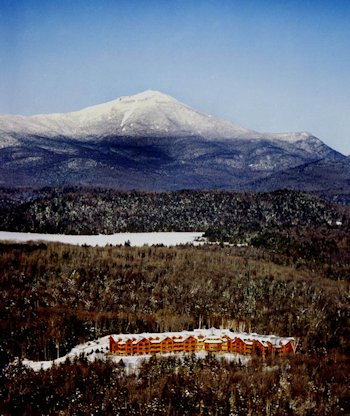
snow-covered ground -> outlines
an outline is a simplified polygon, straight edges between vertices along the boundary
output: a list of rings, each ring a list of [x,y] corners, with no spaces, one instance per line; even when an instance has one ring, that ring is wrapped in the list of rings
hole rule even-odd
[[[203,232],[160,232],[138,233],[120,233],[109,235],[68,235],[50,234],[28,233],[12,232],[0,231],[0,241],[10,241],[21,242],[38,241],[57,242],[78,245],[100,246],[111,245],[122,245],[129,241],[131,246],[135,246],[140,247],[146,245],[153,245],[162,244],[166,246],[174,246],[178,245],[198,243],[198,240],[203,236]]]
[[[74,360],[75,357],[78,357],[82,354],[90,360],[88,361],[93,361],[96,359],[105,359],[108,350],[109,344],[109,336],[105,336],[96,340],[81,344],[73,348],[69,353],[64,356],[52,361],[38,361],[24,360],[21,362],[25,365],[30,367],[36,371],[43,369],[45,370],[48,369],[54,365],[59,365],[65,362],[67,359]]]
[[[83,354],[85,358],[92,362],[96,360],[109,360],[118,364],[122,360],[125,365],[125,369],[128,374],[137,371],[143,361],[150,359],[151,355],[125,356],[117,356],[108,354],[109,340],[109,335],[108,335],[96,340],[81,344],[73,348],[69,353],[64,356],[52,361],[34,361],[23,359],[22,364],[31,368],[35,371],[46,370],[50,368],[54,365],[59,365],[64,363],[68,359],[72,361]],[[217,356],[218,360],[223,359],[227,361],[239,361],[243,364],[247,363],[251,358],[250,356],[246,356],[230,353],[218,353]],[[189,353],[169,353],[162,356],[175,356],[180,358]],[[204,359],[207,353],[204,351],[194,353],[199,358]]]

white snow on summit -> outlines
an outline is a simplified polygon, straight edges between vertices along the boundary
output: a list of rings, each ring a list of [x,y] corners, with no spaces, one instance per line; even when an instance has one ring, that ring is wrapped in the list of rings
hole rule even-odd
[[[130,136],[143,137],[155,136],[164,137],[168,136],[175,137],[200,136],[209,139],[228,139],[243,138],[254,139],[267,138],[290,141],[301,140],[308,138],[299,134],[295,137],[291,134],[281,134],[263,135],[254,131],[243,128],[232,123],[197,111],[169,96],[160,92],[148,90],[135,95],[122,97],[112,101],[73,112],[68,113],[27,116],[13,115],[0,115],[0,137],[6,147],[4,137],[14,134],[33,134],[48,137],[66,136],[77,139],[102,138],[108,136]]]

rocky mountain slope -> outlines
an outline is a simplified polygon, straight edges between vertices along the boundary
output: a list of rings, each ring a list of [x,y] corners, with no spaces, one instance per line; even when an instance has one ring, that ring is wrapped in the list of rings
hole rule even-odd
[[[330,148],[317,138],[306,132],[273,134],[256,132],[199,112],[162,93],[147,91],[130,97],[122,97],[111,102],[91,107],[75,112],[63,114],[38,115],[29,117],[8,115],[0,116],[0,185],[7,186],[84,185],[105,186],[121,189],[166,190],[216,188],[240,190],[254,188],[257,181],[290,169],[322,160],[332,163],[340,161],[350,167],[350,162],[344,156]],[[283,186],[281,181],[276,188]]]
[[[249,189],[256,191],[272,191],[278,189],[283,182],[285,188],[292,189],[302,189],[305,191],[326,191],[329,193],[340,193],[346,189],[350,190],[350,165],[349,160],[345,159],[337,160],[330,160],[326,158],[290,168],[280,172],[275,172],[267,177],[253,182],[249,185]]]

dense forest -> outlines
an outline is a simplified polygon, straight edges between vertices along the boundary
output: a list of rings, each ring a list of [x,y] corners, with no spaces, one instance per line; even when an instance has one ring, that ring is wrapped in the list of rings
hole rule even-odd
[[[349,415],[349,359],[342,356],[333,355],[327,358],[312,357],[299,354],[282,360],[266,361],[255,359],[245,365],[220,361],[209,355],[204,359],[188,356],[181,360],[175,357],[152,357],[150,361],[143,364],[137,374],[126,375],[122,359],[118,365],[100,361],[89,363],[83,358],[37,373],[20,365],[12,366],[0,375],[0,385],[4,385],[0,392],[0,413],[6,415],[40,416],[45,415],[130,415],[158,416],[169,415],[177,416],[216,415],[321,416]]]
[[[350,246],[349,215],[347,210],[302,193],[283,191],[266,194],[244,194],[196,191],[157,194],[75,189],[64,189],[0,193],[1,228],[13,230],[84,233],[91,227],[91,232],[112,232],[128,230],[205,230],[208,238],[222,243],[197,247],[183,246],[170,248],[159,246],[134,248],[129,246],[83,247],[52,243],[20,244],[0,242],[0,414],[9,415],[99,414],[176,415],[340,415],[349,413],[350,335]],[[143,364],[138,373],[128,374],[122,360],[117,365],[109,361],[89,363],[83,356],[49,370],[36,372],[22,365],[22,359],[51,360],[64,355],[75,345],[112,333],[172,331],[198,328],[199,322],[206,327],[217,327],[294,337],[298,340],[298,353],[283,360],[277,357],[265,359],[255,357],[247,364],[224,362],[209,355],[203,360],[194,356],[153,358]]]
[[[349,209],[301,192],[284,190],[267,193],[241,193],[218,191],[183,191],[166,193],[120,192],[115,190],[79,188],[46,188],[39,190],[12,190],[0,189],[0,230],[72,234],[109,234],[117,232],[178,231],[206,231],[223,234],[226,238],[245,238],[247,234],[255,233],[261,230],[268,229],[326,225],[335,228],[340,222],[344,226],[349,226],[350,220]]]
[[[4,402],[5,414],[58,414],[62,410],[67,414],[86,414],[98,408],[101,414],[111,414],[118,409],[123,414],[243,414],[343,414],[348,405],[350,335],[349,328],[349,295],[350,291],[348,259],[339,257],[337,261],[344,274],[341,278],[328,273],[329,260],[315,268],[315,264],[261,247],[222,247],[218,246],[188,247],[79,247],[57,244],[1,244],[0,249],[0,262],[2,266],[0,302],[2,386],[0,402]],[[200,321],[207,327],[222,325],[234,329],[296,337],[299,343],[297,355],[281,362],[276,358],[267,362],[257,359],[245,368],[234,364],[197,362],[189,367],[184,364],[173,364],[160,360],[144,365],[139,374],[126,375],[120,367],[108,362],[89,364],[82,357],[80,361],[37,373],[22,367],[20,363],[8,365],[16,357],[47,360],[63,355],[78,343],[110,333],[194,329]],[[349,252],[349,239],[340,241]],[[163,370],[170,364],[171,370]],[[63,383],[65,388],[57,389]]]

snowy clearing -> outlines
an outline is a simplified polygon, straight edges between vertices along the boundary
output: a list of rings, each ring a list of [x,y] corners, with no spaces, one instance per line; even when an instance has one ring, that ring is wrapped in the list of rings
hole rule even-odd
[[[127,241],[132,246],[140,247],[146,245],[158,245],[173,246],[185,244],[199,244],[198,240],[203,236],[203,232],[160,232],[138,233],[119,233],[108,235],[70,235],[50,234],[30,233],[12,232],[0,231],[0,241],[10,241],[21,242],[38,241],[57,242],[75,245],[102,246],[111,245],[124,245]]]
[[[122,356],[112,355],[108,354],[109,340],[109,335],[99,338],[99,339],[82,344],[75,347],[67,354],[55,360],[49,361],[32,361],[26,359],[22,360],[22,364],[33,369],[35,371],[46,370],[50,369],[53,365],[57,366],[63,364],[68,359],[72,361],[76,358],[83,355],[86,358],[91,362],[98,360],[109,360],[115,363],[118,363],[122,360],[125,365],[125,370],[128,375],[138,370],[143,361],[150,359],[152,355],[142,355]],[[239,361],[243,364],[246,364],[251,358],[250,356],[246,356],[230,353],[218,353],[216,356],[218,360],[233,361]],[[175,356],[179,358],[192,353],[169,353],[167,354],[157,355],[158,357],[165,356]],[[203,359],[207,356],[207,351],[195,352],[196,357]]]

